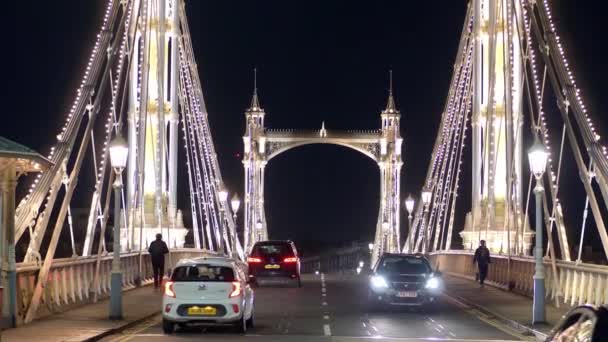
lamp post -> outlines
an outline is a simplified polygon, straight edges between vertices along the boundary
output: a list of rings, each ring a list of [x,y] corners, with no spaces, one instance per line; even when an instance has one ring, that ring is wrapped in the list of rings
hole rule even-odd
[[[387,221],[383,221],[382,225],[382,229],[384,237],[384,241],[383,245],[384,249],[383,252],[385,252],[387,251],[389,246],[388,243],[389,224]]]
[[[261,238],[261,233],[263,226],[261,221],[257,221],[256,225],[256,229],[257,235],[258,236],[257,241],[261,241],[262,237]]]
[[[533,324],[538,323],[545,322],[545,290],[544,277],[543,254],[543,245],[542,210],[543,210],[542,203],[544,189],[541,183],[542,178],[545,171],[548,157],[548,151],[536,137],[535,142],[528,152],[530,170],[536,178],[536,185],[534,190],[536,203],[535,240],[535,273],[533,277],[534,281],[533,306]]]
[[[227,200],[228,196],[228,192],[222,187],[218,194],[219,195],[220,205],[220,236],[219,253],[223,255],[224,253],[225,255],[224,244],[224,240],[223,242],[224,237],[225,227],[225,217],[224,206]]]
[[[120,217],[122,182],[122,172],[126,166],[128,153],[128,145],[124,138],[119,133],[109,145],[110,163],[115,172],[115,180],[113,185],[114,191],[114,202],[115,206],[114,211],[113,254],[111,281],[111,287],[110,310],[109,319],[116,320],[122,319],[122,274],[120,262]]]
[[[424,207],[424,213],[423,226],[422,226],[425,231],[421,232],[423,235],[424,242],[423,246],[423,250],[425,253],[428,252],[429,247],[430,231],[427,226],[428,212],[428,208],[431,201],[432,193],[430,189],[425,187],[422,192],[421,196]]]
[[[234,229],[232,233],[232,245],[233,257],[236,257],[236,253],[237,246],[236,242],[237,236],[236,230],[237,226],[236,221],[237,223],[237,213],[239,209],[240,205],[240,200],[237,193],[234,193],[234,194],[231,200],[231,206],[233,214],[233,220],[235,225]]]
[[[412,228],[412,218],[413,218],[412,214],[414,209],[415,203],[415,199],[409,194],[405,201],[405,207],[408,213],[408,228],[411,234]]]

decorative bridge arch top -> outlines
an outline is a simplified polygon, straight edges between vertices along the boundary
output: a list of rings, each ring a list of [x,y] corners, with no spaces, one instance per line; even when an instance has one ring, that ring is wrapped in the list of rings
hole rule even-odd
[[[396,107],[392,93],[392,80],[386,109],[380,113],[380,129],[367,131],[349,131],[327,130],[323,122],[319,130],[293,130],[267,129],[264,124],[265,112],[260,106],[256,89],[255,89],[250,107],[245,111],[246,131],[243,137],[244,149],[243,161],[245,178],[244,201],[245,212],[244,223],[244,239],[245,251],[248,252],[256,241],[268,240],[264,203],[265,166],[271,159],[284,152],[299,146],[314,144],[330,144],[343,146],[358,151],[375,161],[380,169],[380,207],[372,257],[374,261],[383,251],[398,252],[400,240],[400,173],[402,165],[402,138],[400,134],[400,114]]]
[[[258,140],[260,145],[262,154],[265,156],[265,160],[269,161],[273,158],[282,153],[296,147],[313,144],[330,144],[343,146],[357,151],[377,162],[382,158],[380,154],[383,135],[381,130],[363,131],[346,131],[326,130],[324,124],[320,130],[292,130],[266,129],[263,136]]]

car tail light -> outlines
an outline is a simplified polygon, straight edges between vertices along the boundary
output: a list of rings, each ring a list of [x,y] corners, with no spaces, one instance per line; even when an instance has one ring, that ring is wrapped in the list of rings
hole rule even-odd
[[[174,282],[172,281],[167,281],[165,284],[165,292],[164,294],[169,297],[175,298],[176,296],[175,292],[174,291]]]
[[[294,263],[298,261],[298,258],[296,257],[288,257],[283,260],[283,262],[288,263]]]
[[[229,296],[229,298],[232,298],[241,295],[241,283],[239,282],[232,282],[232,290]]]
[[[235,313],[239,313],[239,305],[237,304],[232,304],[233,312]]]
[[[248,257],[247,260],[248,263],[261,263],[261,259],[256,257]]]

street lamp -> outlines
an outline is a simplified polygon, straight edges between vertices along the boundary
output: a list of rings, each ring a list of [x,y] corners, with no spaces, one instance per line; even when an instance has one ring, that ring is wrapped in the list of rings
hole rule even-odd
[[[388,244],[389,223],[387,221],[383,221],[382,225],[382,229],[384,237],[384,252],[388,250],[389,245]]]
[[[223,255],[224,253],[225,255],[224,248],[224,243],[225,219],[224,206],[227,200],[228,196],[228,192],[222,187],[218,194],[220,202],[220,223],[221,221],[220,228],[220,236],[219,253]]]
[[[235,225],[234,229],[232,233],[232,243],[233,257],[237,256],[236,255],[236,240],[237,236],[236,232],[237,212],[238,212],[240,205],[240,200],[237,193],[234,193],[234,194],[231,200],[231,206],[233,214],[233,220]]]
[[[424,215],[423,226],[426,231],[422,231],[424,238],[424,252],[428,252],[429,247],[430,231],[431,230],[426,227],[427,224],[428,208],[430,204],[432,195],[431,189],[427,187],[425,187],[422,191],[421,196],[424,207]]]
[[[116,320],[122,319],[122,273],[120,263],[120,218],[122,179],[122,173],[127,164],[128,146],[124,138],[119,134],[110,142],[109,147],[110,163],[115,172],[115,182],[113,183],[115,208],[114,211],[114,222],[113,255],[111,281],[111,287],[110,310],[109,319]]]
[[[534,190],[536,203],[535,242],[535,273],[533,277],[534,281],[533,306],[533,324],[538,323],[545,322],[545,304],[544,300],[545,294],[543,257],[543,251],[542,204],[542,200],[544,189],[541,183],[542,177],[545,171],[549,153],[543,144],[535,137],[535,142],[528,152],[529,163],[530,169],[536,179],[536,186]]]
[[[257,241],[261,241],[261,234],[263,226],[261,221],[257,221],[256,225],[256,229],[258,236],[258,237]]]

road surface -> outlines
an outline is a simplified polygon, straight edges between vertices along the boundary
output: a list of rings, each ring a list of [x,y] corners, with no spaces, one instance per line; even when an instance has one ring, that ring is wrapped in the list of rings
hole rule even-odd
[[[377,312],[369,310],[365,301],[367,290],[364,276],[317,275],[304,277],[302,288],[255,288],[255,327],[249,330],[245,336],[236,334],[228,327],[216,327],[210,328],[196,327],[178,328],[173,335],[162,334],[160,314],[122,333],[104,338],[104,342],[119,342],[192,341],[204,339],[206,341],[288,341],[292,342],[309,341],[424,341],[428,340],[465,341],[507,341],[532,340],[480,313],[457,302],[446,296],[440,299],[435,310],[431,311],[399,307]]]

